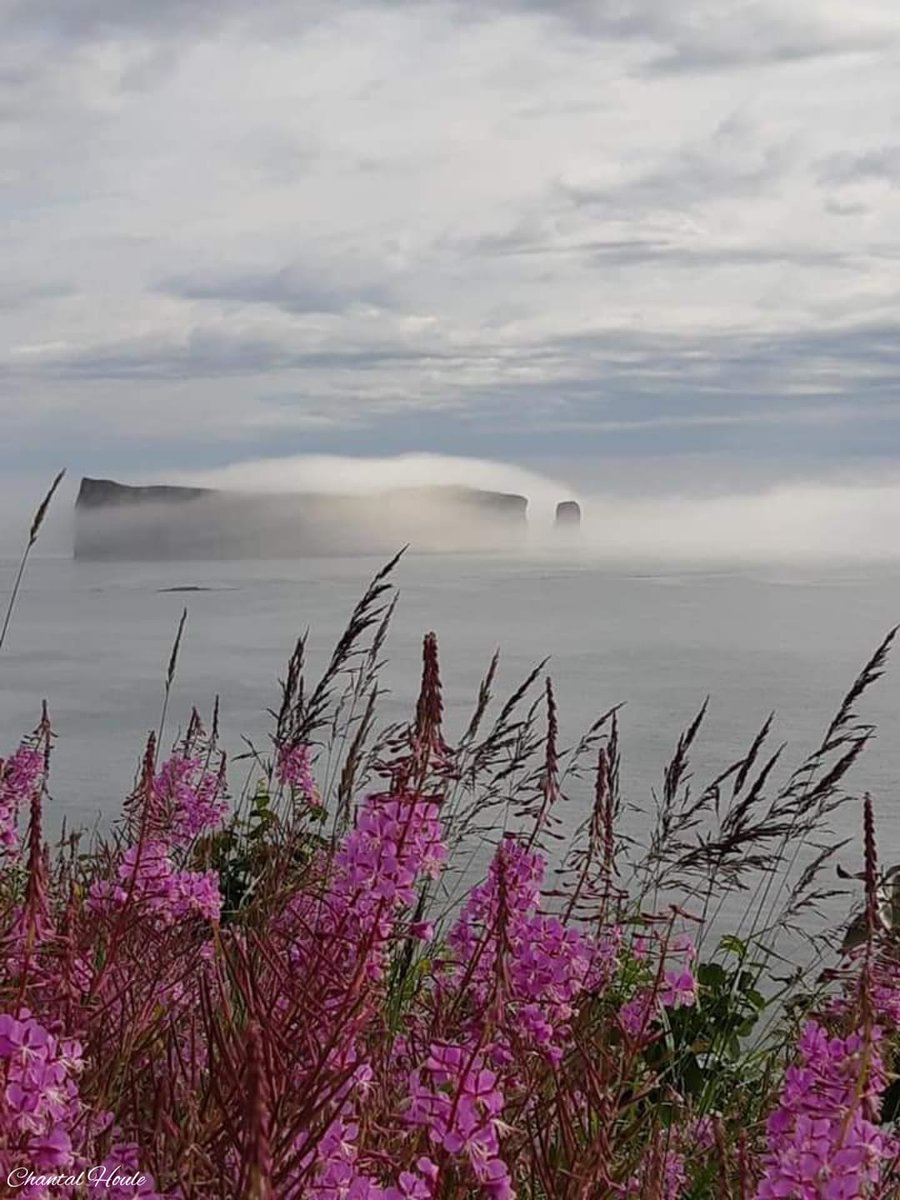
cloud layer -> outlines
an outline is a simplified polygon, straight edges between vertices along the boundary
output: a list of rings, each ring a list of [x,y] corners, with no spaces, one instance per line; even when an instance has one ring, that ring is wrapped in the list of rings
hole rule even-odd
[[[0,393],[4,422],[3,465],[47,469],[61,460],[93,474],[215,467],[236,459],[305,452],[380,455],[419,449],[520,460],[542,456],[722,453],[753,459],[900,455],[900,330],[897,261],[900,254],[900,18],[893,0],[767,0],[714,4],[698,0],[492,0],[483,4],[371,1],[344,5],[234,0],[16,0],[6,6],[0,58],[0,259]]]

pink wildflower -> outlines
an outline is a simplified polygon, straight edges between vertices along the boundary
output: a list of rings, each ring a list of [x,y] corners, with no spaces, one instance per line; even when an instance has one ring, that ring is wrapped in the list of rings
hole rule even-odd
[[[507,1166],[500,1157],[499,1137],[504,1098],[496,1073],[486,1066],[482,1051],[460,1044],[444,1042],[431,1045],[424,1067],[411,1075],[409,1121],[426,1128],[431,1141],[452,1155],[464,1157],[484,1190],[496,1200],[511,1200],[514,1196]]]
[[[88,905],[98,911],[124,906],[129,899],[146,907],[164,926],[192,917],[200,917],[209,921],[218,921],[221,909],[221,897],[217,872],[213,871],[202,873],[175,870],[171,861],[168,848],[164,843],[148,841],[125,851],[115,882],[97,881],[91,886]]]
[[[647,1036],[650,1027],[655,1018],[655,1008],[652,994],[648,992],[640,992],[620,1007],[617,1016],[618,1023],[623,1031],[630,1039],[635,1040]]]
[[[28,804],[40,782],[44,769],[44,756],[41,751],[27,744],[23,744],[4,762],[0,759],[0,854],[14,854],[20,845],[17,824],[19,812],[23,804]]]
[[[665,985],[660,992],[659,999],[663,1007],[670,1008],[692,1007],[696,1003],[697,997],[697,982],[689,968],[679,971],[667,970],[664,977]]]
[[[312,808],[321,807],[321,798],[312,771],[309,747],[303,744],[294,746],[280,746],[277,753],[276,774],[279,782],[290,789],[293,794],[301,796]]]
[[[450,969],[450,982],[464,980],[474,1003],[483,1009],[494,989],[498,959],[503,946],[507,990],[504,996],[504,1013],[510,1033],[529,1042],[556,1063],[561,1059],[577,1000],[589,981],[595,950],[593,943],[580,932],[564,925],[559,919],[537,911],[544,868],[543,859],[508,837],[501,843],[492,862],[486,882],[472,890],[447,941],[456,958]],[[604,945],[602,975],[607,976],[615,950]]]
[[[81,1047],[76,1041],[60,1041],[24,1009],[16,1017],[8,1013],[0,1014],[0,1144],[0,1170],[4,1179],[9,1172],[25,1163],[37,1174],[73,1165],[74,1159],[71,1135],[82,1114],[76,1079],[82,1067]]]
[[[153,783],[153,808],[161,826],[154,834],[174,845],[189,845],[197,836],[219,829],[228,810],[223,777],[206,770],[200,759],[175,755],[167,761],[156,776]]]
[[[808,1022],[799,1041],[800,1062],[787,1070],[779,1107],[768,1120],[768,1151],[756,1200],[775,1200],[780,1197],[799,1197],[803,1200],[854,1200],[875,1188],[881,1179],[881,1159],[887,1159],[890,1140],[874,1122],[878,1101],[886,1080],[877,1044],[882,1034],[875,1028],[865,1080],[859,1076],[864,1068],[864,1039],[857,1033],[845,1039],[829,1037],[815,1021]]]

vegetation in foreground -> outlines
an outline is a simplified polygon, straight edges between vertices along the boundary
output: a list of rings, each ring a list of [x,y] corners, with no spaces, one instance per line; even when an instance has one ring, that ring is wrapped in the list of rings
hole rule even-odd
[[[849,798],[842,782],[873,733],[854,713],[858,699],[884,668],[890,636],[860,675],[817,749],[778,786],[779,751],[768,753],[769,722],[741,759],[702,790],[691,786],[688,759],[703,713],[680,738],[640,846],[622,832],[642,824],[623,812],[616,711],[604,715],[571,747],[561,741],[552,686],[539,666],[503,706],[493,704],[497,659],[490,664],[467,728],[451,746],[445,735],[436,639],[425,637],[421,691],[409,725],[378,729],[381,657],[394,602],[386,568],[363,597],[320,682],[307,682],[302,640],[289,661],[269,747],[226,764],[214,717],[207,732],[196,715],[168,758],[150,736],[135,789],[112,834],[89,842],[72,835],[50,853],[41,829],[53,739],[48,717],[0,766],[0,1195],[145,1197],[364,1200],[451,1198],[831,1200],[900,1196],[896,1069],[900,1012],[900,958],[878,869],[871,799],[862,803],[865,908],[858,947],[827,970],[789,970],[778,941],[832,892],[822,882],[836,852],[828,817]],[[748,917],[732,936],[712,937],[723,898],[742,892]],[[568,844],[559,837],[565,814],[590,792],[590,816]],[[249,780],[232,803],[227,778],[241,770]]]

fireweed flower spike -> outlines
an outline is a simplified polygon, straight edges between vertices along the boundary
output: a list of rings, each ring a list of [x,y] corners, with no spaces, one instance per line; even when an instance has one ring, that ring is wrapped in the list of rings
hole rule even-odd
[[[454,1156],[465,1156],[474,1177],[495,1200],[511,1200],[514,1195],[507,1167],[500,1155],[500,1132],[504,1098],[496,1073],[488,1068],[483,1055],[477,1048],[455,1043],[432,1043],[423,1068],[413,1074],[410,1083],[409,1122],[426,1128],[430,1142]]]
[[[278,746],[276,762],[276,777],[279,783],[289,789],[293,795],[300,797],[312,808],[320,808],[321,798],[313,775],[309,747],[305,745]]]
[[[176,870],[172,863],[168,846],[159,842],[147,842],[125,851],[115,882],[98,880],[90,888],[88,906],[97,911],[124,906],[130,901],[138,904],[163,925],[170,925],[191,917],[199,917],[209,921],[218,921],[222,903],[216,871],[198,872]]]
[[[501,843],[491,865],[487,882],[473,889],[447,942],[455,957],[448,970],[448,988],[463,987],[478,1007],[486,1006],[501,962],[506,976],[504,1011],[509,1030],[557,1063],[561,1058],[578,997],[588,979],[597,948],[584,934],[539,911],[540,890],[545,868],[543,857],[508,837]]]
[[[207,770],[200,758],[176,756],[170,758],[162,767],[153,782],[153,806],[160,819],[158,834],[172,845],[187,845],[200,836],[220,829],[228,809],[223,772],[215,773]]]
[[[19,839],[17,824],[20,808],[28,806],[43,777],[45,758],[44,752],[36,746],[25,742],[6,761],[0,760],[0,870],[4,861],[15,855],[19,848]]]
[[[870,1031],[874,1044],[869,1053],[867,1078],[860,1080],[864,1059],[864,1038],[858,1033],[845,1038],[831,1037],[813,1020],[805,1026],[798,1046],[799,1062],[787,1070],[779,1106],[767,1121],[768,1147],[763,1164],[763,1177],[756,1194],[758,1200],[797,1196],[805,1200],[853,1200],[858,1197],[881,1196],[881,1164],[897,1151],[892,1138],[871,1120],[887,1081],[878,1047],[882,1032],[877,1028]]]

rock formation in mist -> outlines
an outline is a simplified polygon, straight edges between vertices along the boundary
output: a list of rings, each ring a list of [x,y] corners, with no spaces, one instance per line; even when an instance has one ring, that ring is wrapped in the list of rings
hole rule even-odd
[[[393,554],[404,544],[425,552],[458,552],[513,548],[519,543],[526,529],[527,499],[523,496],[462,487],[399,488],[371,494],[349,496],[311,493],[265,495],[198,488],[159,486],[133,487],[106,480],[83,478],[75,508],[75,557],[81,559],[192,559],[291,558],[320,555]]]
[[[555,526],[556,530],[576,530],[580,528],[582,514],[580,506],[576,501],[561,501],[556,507]]]

